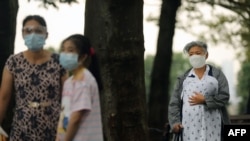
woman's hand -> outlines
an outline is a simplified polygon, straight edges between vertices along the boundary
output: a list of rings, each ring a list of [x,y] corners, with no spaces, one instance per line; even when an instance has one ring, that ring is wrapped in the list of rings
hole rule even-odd
[[[56,136],[56,140],[54,141],[60,141],[58,133]]]
[[[179,133],[183,128],[182,124],[181,123],[178,123],[174,124],[174,125],[172,129],[173,132],[175,133]]]
[[[193,93],[195,94],[190,97],[189,98],[189,102],[191,106],[200,104],[204,104],[205,102],[205,98],[203,94],[196,92]]]

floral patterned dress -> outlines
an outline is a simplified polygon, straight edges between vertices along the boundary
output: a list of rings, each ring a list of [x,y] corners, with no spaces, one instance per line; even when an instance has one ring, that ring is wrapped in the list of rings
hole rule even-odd
[[[15,103],[14,116],[10,136],[10,141],[54,141],[56,136],[56,130],[59,117],[60,109],[61,92],[62,88],[61,83],[61,78],[66,72],[59,64],[58,54],[52,54],[51,59],[44,63],[39,65],[29,63],[24,56],[23,53],[18,53],[20,54],[12,55],[7,59],[6,65],[7,69],[11,72],[14,78],[14,88]]]
[[[207,106],[201,105],[195,105],[191,106],[189,102],[189,97],[195,94],[194,93],[194,92],[198,92],[203,94],[206,95],[213,95],[218,93],[218,81],[213,77],[208,75],[208,72],[210,68],[207,66],[203,77],[200,80],[197,76],[192,69],[190,73],[183,83],[182,100],[183,98],[183,118],[182,123],[184,128],[183,133],[183,140],[186,141],[220,141],[221,133],[221,117],[218,109],[209,109],[205,107]]]

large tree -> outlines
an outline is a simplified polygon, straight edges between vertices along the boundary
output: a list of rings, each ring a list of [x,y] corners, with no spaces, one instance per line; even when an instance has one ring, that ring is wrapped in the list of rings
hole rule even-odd
[[[11,53],[12,54],[14,51],[15,36],[16,30],[16,20],[18,9],[18,0],[1,0],[0,3],[0,17],[1,21],[0,28],[0,43],[1,47],[0,58],[0,72],[2,75],[2,70],[4,66],[5,62]]]
[[[18,9],[18,0],[1,0],[0,3],[0,17],[1,21],[0,28],[0,44],[1,48],[0,55],[0,81],[2,77],[2,71],[6,61],[10,54],[13,54],[14,50],[14,46],[16,29],[16,20]],[[8,133],[10,129],[11,120],[12,119],[7,117],[12,117],[13,113],[11,112],[12,110],[8,110],[6,117],[3,122],[3,127]],[[14,103],[12,99],[12,104],[9,105],[10,109],[14,106]]]
[[[174,88],[174,85],[177,81],[177,77],[183,73],[188,69],[191,67],[190,62],[189,64],[188,58],[184,56],[183,52],[173,52],[172,60],[171,65],[170,80],[169,91],[170,95]],[[153,55],[147,55],[144,61],[145,67],[145,79],[146,93],[148,98],[148,95],[149,91],[151,76],[150,78],[153,66],[153,61],[155,56]]]
[[[144,48],[143,25],[143,0],[86,0],[85,17],[85,29],[84,34],[90,38],[92,42],[100,61],[101,72],[104,89],[101,94],[102,110],[105,139],[108,141],[147,141],[148,137],[147,132],[148,130],[146,114],[146,101],[144,75]]]
[[[149,105],[148,103],[149,111],[149,127],[153,128],[162,129],[164,128],[164,125],[167,121],[168,106],[170,78],[170,74],[172,58],[172,49],[175,27],[177,10],[181,4],[181,0],[163,0],[162,2],[161,13],[159,21],[159,32],[157,45],[157,49],[152,72],[151,77],[151,81],[149,97]],[[151,136],[151,140],[158,141],[162,140],[161,136],[152,132]]]

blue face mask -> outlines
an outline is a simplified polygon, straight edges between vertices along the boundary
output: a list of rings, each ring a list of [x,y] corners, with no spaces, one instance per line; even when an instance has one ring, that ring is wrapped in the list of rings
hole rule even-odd
[[[29,34],[24,36],[25,44],[28,48],[29,50],[34,51],[38,51],[42,49],[45,43],[45,35],[41,34],[31,33],[33,34]]]
[[[76,67],[77,69],[78,63],[78,54],[70,53],[60,53],[59,59],[60,63],[63,67],[64,68],[69,71],[74,70]]]

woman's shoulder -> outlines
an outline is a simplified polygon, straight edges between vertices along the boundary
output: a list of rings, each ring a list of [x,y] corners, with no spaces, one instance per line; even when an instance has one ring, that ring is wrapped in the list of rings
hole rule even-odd
[[[55,57],[59,57],[59,54],[54,52],[53,53],[52,51],[51,56]]]
[[[95,78],[94,77],[92,73],[91,73],[89,69],[85,68],[83,72],[84,73],[84,77],[87,77],[89,79]]]
[[[55,59],[59,59],[59,54],[57,53],[52,52],[51,55],[52,58]]]
[[[217,73],[221,73],[222,71],[220,68],[210,64],[208,64],[208,65],[210,69],[210,70],[213,74],[214,76],[214,72],[216,75]]]
[[[8,58],[7,57],[7,62],[12,61],[20,61],[23,57],[24,59],[23,54],[23,52],[20,52],[16,54],[10,54]]]
[[[90,69],[89,71],[86,67],[83,72],[84,78],[83,76],[84,79],[83,80],[86,84],[91,85],[96,84],[97,83],[95,78],[91,72],[90,73]]]
[[[23,56],[23,52],[21,52],[14,54],[10,54],[9,58],[19,58]]]
[[[59,54],[57,53],[52,52],[50,55],[51,56],[51,60],[53,60],[53,62],[59,63]]]
[[[221,68],[211,65],[209,65],[210,69],[208,73],[210,76],[215,77],[218,81],[219,79],[222,80],[226,79],[226,77],[224,73]]]
[[[184,80],[188,75],[193,68],[188,68],[188,69],[183,72],[183,73],[178,76],[179,79],[183,79]]]

